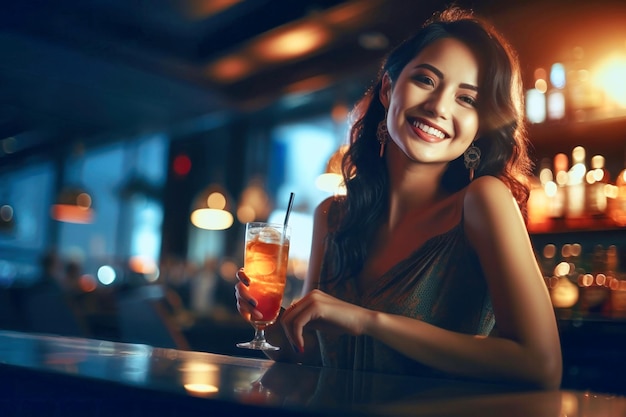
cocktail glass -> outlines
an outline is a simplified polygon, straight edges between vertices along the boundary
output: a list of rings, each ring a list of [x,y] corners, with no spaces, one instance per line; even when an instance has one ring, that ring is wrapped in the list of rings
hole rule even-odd
[[[250,342],[237,343],[237,347],[259,350],[279,350],[279,347],[271,345],[265,338],[265,329],[276,321],[280,310],[286,282],[290,236],[290,229],[287,225],[262,222],[251,222],[246,224],[244,270],[250,281],[248,289],[250,294],[257,302],[256,309],[262,313],[262,318],[256,319],[251,317],[250,321],[255,329],[255,336]]]

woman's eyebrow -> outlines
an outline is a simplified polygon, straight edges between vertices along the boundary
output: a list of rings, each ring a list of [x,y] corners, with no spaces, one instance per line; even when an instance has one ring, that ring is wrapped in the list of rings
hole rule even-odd
[[[425,68],[433,72],[438,78],[443,79],[444,79],[444,74],[437,68],[427,63],[423,63],[418,65],[417,64],[416,68]],[[478,87],[474,85],[465,83],[462,83],[458,86],[465,89],[469,89],[477,92],[478,91]]]
[[[418,65],[417,64],[416,68],[425,68],[431,71],[436,74],[438,78],[443,79],[444,79],[444,76],[442,72],[437,68],[427,63],[423,63]]]

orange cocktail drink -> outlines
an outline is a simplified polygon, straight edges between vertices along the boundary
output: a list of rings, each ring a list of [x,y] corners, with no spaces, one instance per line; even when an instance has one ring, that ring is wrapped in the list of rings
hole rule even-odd
[[[250,281],[249,289],[250,295],[256,299],[257,303],[256,309],[262,313],[263,317],[257,320],[252,320],[256,326],[260,326],[272,324],[278,316],[280,310],[286,282],[290,236],[288,232],[284,232],[284,225],[255,222],[246,224],[246,240],[244,270]]]

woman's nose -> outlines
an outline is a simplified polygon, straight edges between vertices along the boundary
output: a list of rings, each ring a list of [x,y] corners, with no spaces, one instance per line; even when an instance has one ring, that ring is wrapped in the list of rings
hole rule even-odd
[[[440,117],[446,119],[450,116],[450,110],[451,106],[449,96],[442,91],[434,91],[429,97],[425,104],[424,108],[434,117]]]

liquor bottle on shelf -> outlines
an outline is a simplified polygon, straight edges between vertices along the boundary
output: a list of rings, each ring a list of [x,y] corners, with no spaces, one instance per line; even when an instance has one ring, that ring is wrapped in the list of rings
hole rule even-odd
[[[605,167],[605,158],[601,155],[596,155],[591,158],[591,168],[586,175],[586,210],[588,214],[593,217],[603,217],[606,215],[607,207],[607,195],[606,188],[610,181],[609,174]]]
[[[556,185],[553,181],[552,171],[548,165],[550,163],[544,159],[541,164],[539,176],[533,176],[530,180],[530,192],[527,205],[528,209],[528,229],[535,232],[549,230],[550,226],[550,220],[554,198],[549,196],[549,192],[545,188],[550,188],[555,194],[556,190]]]
[[[585,178],[587,171],[585,163],[586,151],[582,146],[576,146],[572,152],[572,165],[568,172],[567,188],[567,202],[565,214],[566,218],[575,219],[584,217],[585,211]]]
[[[565,215],[566,201],[566,188],[568,181],[568,165],[569,163],[567,155],[563,153],[559,153],[554,156],[553,162],[554,164],[554,182],[551,181],[545,185],[546,193],[550,199],[550,217],[557,218],[561,218]]]

